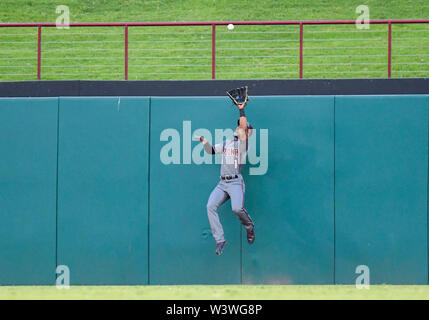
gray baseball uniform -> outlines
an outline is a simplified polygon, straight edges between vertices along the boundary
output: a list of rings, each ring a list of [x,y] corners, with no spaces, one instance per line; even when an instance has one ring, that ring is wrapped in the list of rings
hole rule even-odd
[[[213,146],[214,153],[222,153],[221,177],[229,176],[234,178],[226,180],[221,179],[210,195],[207,205],[207,212],[210,225],[213,236],[217,243],[225,241],[223,228],[217,212],[218,207],[231,198],[231,204],[232,210],[239,218],[246,231],[252,230],[254,224],[244,207],[244,202],[245,186],[243,178],[241,174],[242,167],[246,161],[247,145],[247,141],[242,141],[238,139],[226,140],[223,143]]]

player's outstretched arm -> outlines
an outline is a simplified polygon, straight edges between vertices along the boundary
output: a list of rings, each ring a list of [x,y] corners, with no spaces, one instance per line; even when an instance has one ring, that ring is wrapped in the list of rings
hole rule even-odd
[[[242,104],[238,104],[237,107],[239,110],[240,114],[239,123],[239,127],[243,129],[243,133],[240,137],[240,140],[245,140],[247,139],[248,131],[248,126],[247,119],[245,115],[244,109],[247,103],[247,100],[246,102]]]
[[[206,139],[200,136],[194,136],[195,141],[196,140],[200,140],[203,144],[205,151],[209,154],[215,154],[215,150]]]

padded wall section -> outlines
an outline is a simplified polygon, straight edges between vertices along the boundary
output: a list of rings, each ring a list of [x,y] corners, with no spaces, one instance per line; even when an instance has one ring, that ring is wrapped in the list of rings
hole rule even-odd
[[[231,205],[229,200],[220,208],[219,213],[228,244],[222,256],[215,255],[215,242],[211,234],[206,211],[207,200],[212,190],[219,181],[220,167],[214,163],[197,165],[191,155],[192,149],[202,144],[191,139],[195,129],[205,128],[214,136],[214,129],[235,128],[238,114],[227,98],[152,98],[151,105],[150,223],[150,284],[232,284],[240,283],[241,267],[240,262],[240,222],[231,210]],[[171,157],[178,157],[178,163],[165,164],[161,159],[161,150],[172,143],[178,147],[179,154],[170,152]],[[207,133],[195,132],[198,134],[210,138]],[[161,135],[166,139],[168,141],[161,141]]]
[[[258,129],[269,129],[268,170],[264,175],[252,175],[248,168],[260,166],[251,164],[244,171],[247,184],[246,201],[247,210],[255,221],[256,241],[251,245],[247,244],[245,231],[243,235],[243,282],[259,284],[332,284],[334,272],[334,204],[333,200],[334,182],[334,97],[311,96],[313,97],[260,97],[252,98],[248,106],[249,121]],[[257,129],[258,153],[263,159],[261,144],[263,140]]]
[[[30,99],[0,99],[0,214],[1,218],[0,229],[0,285],[50,285],[55,283],[56,197],[57,134],[57,118],[58,98]]]
[[[59,129],[60,142],[59,146],[58,199],[58,264],[67,265],[70,269],[70,281],[72,285],[83,284],[91,285],[118,284],[146,284],[148,280],[148,160],[149,98],[60,98]]]
[[[427,284],[428,279],[427,220],[428,146],[428,113],[429,101],[427,96],[356,96],[352,97],[336,96],[336,104],[336,230],[336,283],[354,283],[357,276],[355,272],[358,265],[365,265],[369,267],[371,284],[383,283],[396,284]]]

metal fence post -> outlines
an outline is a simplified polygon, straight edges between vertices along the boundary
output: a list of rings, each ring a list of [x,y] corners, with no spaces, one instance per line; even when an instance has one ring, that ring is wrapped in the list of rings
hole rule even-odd
[[[303,24],[301,21],[299,25],[300,27],[300,53],[299,70],[299,76],[302,80],[303,76]]]
[[[41,32],[42,28],[40,24],[38,27],[38,45],[37,62],[37,79],[40,80],[41,78],[41,34],[42,36]]]
[[[216,33],[215,35],[216,29],[216,28],[215,24],[212,24],[212,79],[215,79],[216,64],[215,59],[216,58],[215,53],[216,47],[215,42]]]
[[[124,60],[124,64],[125,80],[128,80],[128,25],[125,25],[125,47]]]
[[[391,78],[391,51],[392,33],[392,25],[390,20],[388,23],[388,78]]]

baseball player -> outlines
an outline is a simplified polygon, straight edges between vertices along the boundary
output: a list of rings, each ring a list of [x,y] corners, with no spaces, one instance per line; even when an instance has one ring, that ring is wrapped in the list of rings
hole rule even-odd
[[[255,241],[254,223],[244,207],[245,184],[241,173],[242,167],[245,162],[248,146],[248,136],[250,136],[253,128],[247,121],[244,110],[247,101],[241,104],[237,104],[240,114],[237,127],[234,132],[234,140],[224,140],[222,143],[211,146],[207,140],[199,136],[193,137],[200,140],[203,143],[205,151],[210,154],[222,153],[221,174],[219,182],[212,192],[208,200],[207,207],[207,212],[212,234],[216,242],[216,254],[221,255],[227,243],[224,237],[224,231],[217,212],[218,208],[230,198],[231,202],[232,211],[237,215],[246,231],[248,243],[251,244]]]

